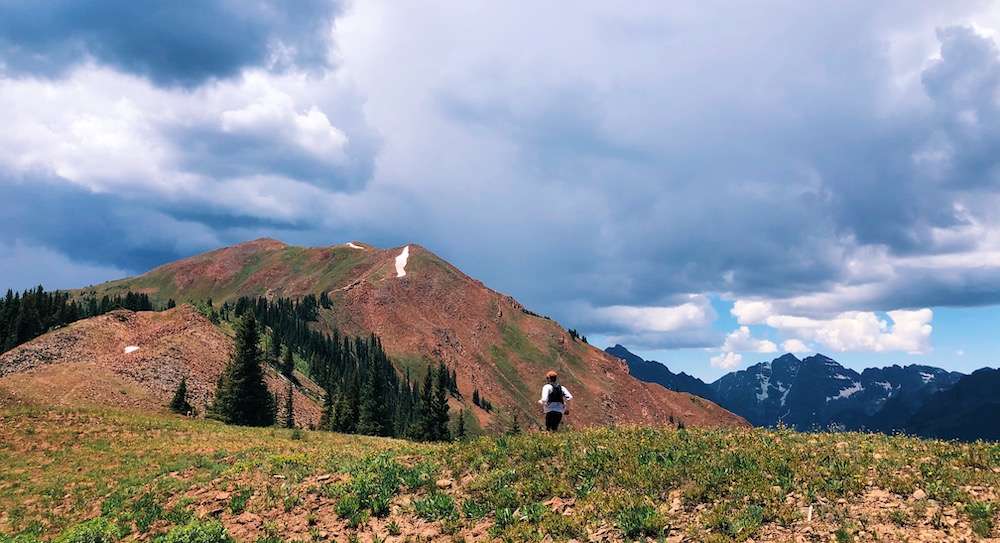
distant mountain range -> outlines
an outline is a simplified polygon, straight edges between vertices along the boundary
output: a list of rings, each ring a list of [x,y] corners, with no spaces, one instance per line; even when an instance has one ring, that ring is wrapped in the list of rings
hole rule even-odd
[[[852,430],[868,430],[888,433],[899,432],[937,438],[971,440],[1000,438],[1000,370],[986,368],[969,375],[924,365],[892,366],[866,369],[860,373],[845,367],[829,357],[820,354],[800,359],[791,353],[727,374],[710,384],[684,373],[674,373],[660,362],[644,360],[619,344],[605,350],[627,363],[633,375],[641,380],[658,383],[669,389],[702,396],[743,417],[755,426],[787,425],[802,431],[834,427]]]

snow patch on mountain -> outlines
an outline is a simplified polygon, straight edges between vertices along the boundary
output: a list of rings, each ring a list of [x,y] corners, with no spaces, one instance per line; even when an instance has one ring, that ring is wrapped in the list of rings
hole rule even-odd
[[[853,382],[852,386],[840,390],[836,396],[828,397],[826,399],[827,402],[835,400],[843,399],[848,398],[853,395],[865,389],[860,382]]]
[[[761,390],[756,395],[758,403],[767,399],[769,394],[768,390],[770,375],[758,374],[758,378]]]
[[[935,376],[932,374],[924,372],[920,372],[920,375],[924,383],[928,383],[933,380],[934,380]]]
[[[406,274],[405,268],[408,260],[409,252],[409,247],[407,244],[402,251],[395,259],[395,266],[397,274],[397,277],[404,277]]]
[[[780,403],[781,406],[784,406],[789,392],[792,386],[785,387],[784,383],[778,382],[776,387],[781,394]]]
[[[354,249],[359,249],[363,250],[365,248],[364,247],[357,245],[352,242],[350,242],[346,243],[347,246]]]

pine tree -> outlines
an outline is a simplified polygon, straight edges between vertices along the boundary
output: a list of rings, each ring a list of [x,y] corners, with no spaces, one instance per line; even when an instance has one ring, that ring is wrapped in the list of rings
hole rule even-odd
[[[331,431],[335,430],[334,424],[336,416],[334,410],[335,405],[333,395],[331,391],[327,390],[324,397],[323,411],[319,425],[320,430],[324,430]]]
[[[465,411],[463,408],[459,413],[455,435],[457,440],[462,440],[466,437],[465,420]]]
[[[418,440],[434,440],[435,436],[433,403],[434,395],[434,389],[433,368],[428,366],[419,398],[414,423],[410,432],[410,438]]]
[[[480,394],[479,393],[478,388],[474,390],[472,400],[473,404],[477,406],[481,406]]]
[[[174,413],[183,414],[185,415],[191,412],[192,408],[187,399],[187,391],[186,378],[183,377],[175,392],[172,400],[169,405],[169,407]]]
[[[167,300],[166,309],[171,309],[176,307],[176,303],[174,299],[171,298]]]
[[[248,313],[237,325],[235,344],[230,360],[221,377],[212,408],[212,416],[230,424],[250,426],[267,426],[274,423],[275,412],[274,397],[268,390],[264,380],[259,343],[259,334],[256,321],[252,313]]]
[[[365,380],[359,392],[357,433],[368,435],[385,435],[384,421],[380,406],[384,405],[379,393],[380,383],[375,366],[370,364]]]
[[[292,350],[290,347],[285,347],[284,354],[282,360],[281,367],[281,371],[284,376],[291,378],[294,371],[294,360]]]
[[[282,357],[282,346],[281,339],[276,330],[272,330],[270,338],[270,346],[269,353],[271,361],[274,365],[278,365],[279,361]]]
[[[516,410],[512,409],[511,413],[512,415],[511,424],[507,432],[510,435],[516,435],[520,434],[522,430],[518,419],[518,415]]]
[[[285,428],[293,428],[295,425],[294,417],[293,394],[293,385],[291,381],[289,381],[287,390],[285,408],[285,419],[284,424]]]
[[[449,378],[449,392],[456,397],[460,397],[457,381],[457,373],[454,367],[451,371]]]
[[[448,395],[449,381],[449,374],[447,368],[442,361],[438,367],[436,384],[432,406],[433,420],[433,440],[444,441],[450,440]]]

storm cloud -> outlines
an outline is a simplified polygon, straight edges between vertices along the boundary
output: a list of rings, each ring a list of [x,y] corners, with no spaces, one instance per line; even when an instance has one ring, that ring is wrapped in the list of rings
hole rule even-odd
[[[126,0],[96,1],[55,0],[48,2],[23,2],[16,0],[3,0],[0,4],[0,48],[3,70],[10,75],[38,75],[58,77],[79,62],[90,59],[136,75],[148,77],[158,84],[192,86],[210,80],[237,75],[244,68],[262,65],[278,69],[297,67],[321,68],[326,65],[331,20],[338,10],[335,2],[324,0],[241,2],[233,0],[210,0],[194,4],[164,0],[137,2]]]

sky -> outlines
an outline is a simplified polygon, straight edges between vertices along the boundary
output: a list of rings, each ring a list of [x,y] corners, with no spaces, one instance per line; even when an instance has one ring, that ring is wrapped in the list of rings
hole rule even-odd
[[[181,257],[264,236],[317,247],[357,240],[388,247],[418,242],[495,288],[583,333],[601,347],[614,343],[706,379],[789,352],[827,354],[853,367],[923,362],[963,372],[996,364],[1000,290],[1000,6],[986,1],[698,2],[452,2],[204,0],[196,11],[174,1],[0,2],[0,286],[70,288],[141,272]]]

